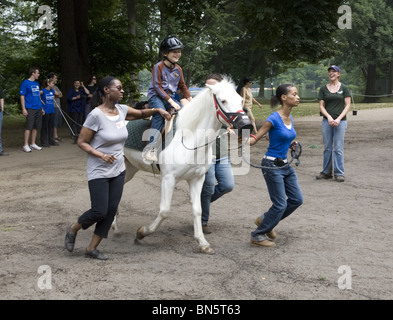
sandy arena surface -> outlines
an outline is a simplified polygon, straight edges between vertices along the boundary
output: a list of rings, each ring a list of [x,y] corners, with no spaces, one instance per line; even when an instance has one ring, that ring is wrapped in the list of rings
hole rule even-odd
[[[91,237],[93,229],[81,231],[78,235],[74,252],[70,253],[63,248],[66,226],[89,208],[90,203],[86,177],[86,154],[67,138],[58,146],[26,154],[19,148],[7,149],[11,156],[0,158],[1,177],[0,182],[0,300],[60,299],[195,300],[199,299],[224,300],[287,300],[291,299],[366,300],[393,299],[393,228],[392,201],[393,177],[391,169],[393,165],[392,131],[393,108],[359,111],[357,116],[348,115],[348,128],[345,140],[345,182],[318,181],[314,178],[321,170],[323,149],[319,117],[295,118],[295,128],[303,148],[300,166],[296,168],[300,185],[304,195],[304,204],[291,216],[277,226],[276,248],[261,248],[249,247],[250,233],[255,228],[254,219],[272,205],[260,170],[251,168],[248,174],[235,176],[236,185],[233,191],[212,204],[210,224],[213,233],[205,236],[216,252],[213,256],[201,254],[193,237],[191,210],[186,182],[178,183],[173,199],[171,215],[155,233],[145,238],[139,245],[133,243],[138,227],[151,223],[159,211],[160,177],[141,172],[126,186],[120,206],[122,235],[116,237],[111,230],[109,238],[103,241],[99,249],[111,258],[107,262],[84,258],[84,251]],[[252,150],[252,162],[259,163],[268,143],[261,141]]]

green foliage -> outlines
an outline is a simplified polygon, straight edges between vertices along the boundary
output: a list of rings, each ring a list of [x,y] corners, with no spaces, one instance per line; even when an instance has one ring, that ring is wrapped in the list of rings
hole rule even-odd
[[[340,64],[345,71],[341,78],[359,91],[365,84],[363,76],[370,61],[376,61],[378,75],[389,76],[387,65],[391,62],[393,54],[392,0],[353,0],[349,4],[353,12],[353,30],[340,30],[337,25],[340,15],[337,11],[338,7],[348,1],[341,0],[294,1],[256,0],[185,0],[180,2],[176,0],[136,0],[136,36],[130,35],[126,0],[89,0],[88,25],[89,69],[100,77],[111,74],[120,78],[127,90],[125,99],[138,99],[138,86],[135,81],[139,71],[147,68],[148,73],[159,58],[158,51],[160,41],[169,34],[177,35],[185,45],[180,62],[188,85],[203,85],[206,74],[216,72],[227,74],[237,83],[245,76],[250,76],[263,87],[263,83],[294,82],[307,90],[314,90],[327,81],[325,68],[332,63]],[[60,61],[58,47],[57,1],[47,0],[26,1],[18,0],[12,2],[0,0],[0,30],[2,37],[0,44],[0,73],[6,78],[1,83],[5,91],[7,103],[19,103],[18,91],[20,83],[26,76],[27,69],[33,64],[40,68],[43,82],[47,73],[53,71],[60,75],[62,61]],[[38,7],[43,4],[51,6],[53,26],[51,30],[37,29]],[[151,81],[142,72],[143,89]]]
[[[337,11],[343,0],[333,0],[329,1],[323,0],[312,1],[306,0],[293,1],[289,0],[280,1],[270,0],[248,0],[248,2],[239,2],[239,11],[244,18],[243,22],[249,32],[255,35],[255,46],[270,50],[277,59],[282,62],[303,61],[314,62],[314,63],[331,56],[338,52],[339,47],[332,36],[337,29],[337,24],[338,16]]]
[[[375,63],[380,65],[391,61],[393,54],[393,8],[387,5],[386,0],[375,0],[371,1],[363,0],[354,0],[351,2],[352,8],[352,20],[353,28],[341,32],[342,40],[347,42],[347,47],[342,56],[348,66],[355,68],[367,68],[370,63]]]

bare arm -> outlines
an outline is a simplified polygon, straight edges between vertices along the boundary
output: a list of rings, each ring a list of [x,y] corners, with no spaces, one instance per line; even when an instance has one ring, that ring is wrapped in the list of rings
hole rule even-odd
[[[100,158],[104,161],[110,164],[111,164],[117,159],[114,155],[105,154],[93,148],[90,144],[90,143],[93,138],[95,134],[96,133],[92,130],[85,127],[82,127],[78,140],[78,146],[84,151],[96,157]]]
[[[256,136],[251,136],[249,140],[250,145],[254,145],[257,141],[267,134],[268,132],[272,127],[272,123],[268,121],[265,121],[261,128],[259,129],[255,135]]]
[[[325,117],[329,120],[327,121],[333,120],[333,119],[330,115],[326,110],[325,106],[325,102],[324,100],[320,100],[319,103],[319,107],[320,111],[324,117]]]
[[[81,85],[84,90],[87,96],[88,95],[89,97],[90,92],[83,84],[83,82]]]
[[[61,97],[63,96],[61,91],[59,90],[55,90],[55,97],[59,98],[63,98]]]
[[[157,113],[160,113],[162,117],[163,117],[168,120],[172,119],[171,118],[170,114],[165,110],[159,108],[155,109],[142,109],[140,110],[129,107],[128,108],[128,112],[126,118],[126,120],[132,120],[141,119],[152,116],[153,115]]]
[[[22,114],[26,117],[28,115],[27,111],[25,107],[25,97],[26,96],[22,95],[21,94],[20,99],[22,110]]]
[[[261,108],[262,108],[262,105],[254,98],[252,98],[252,101],[256,104]]]

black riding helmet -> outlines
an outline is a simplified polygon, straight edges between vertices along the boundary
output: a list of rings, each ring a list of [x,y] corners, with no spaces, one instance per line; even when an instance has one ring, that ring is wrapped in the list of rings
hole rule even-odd
[[[160,52],[163,54],[165,54],[173,50],[182,49],[184,46],[181,41],[177,38],[173,36],[169,36],[163,40],[160,45]]]

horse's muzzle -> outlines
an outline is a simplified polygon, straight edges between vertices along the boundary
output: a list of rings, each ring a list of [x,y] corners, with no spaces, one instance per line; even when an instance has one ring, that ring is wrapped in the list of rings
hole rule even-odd
[[[233,123],[233,127],[237,130],[238,134],[240,137],[245,136],[249,136],[253,129],[253,126],[248,116],[244,113],[238,113],[234,119],[232,119]]]

